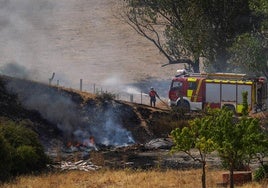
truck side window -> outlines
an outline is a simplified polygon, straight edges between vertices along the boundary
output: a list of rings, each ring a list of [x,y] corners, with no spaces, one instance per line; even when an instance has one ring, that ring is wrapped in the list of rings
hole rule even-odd
[[[173,82],[172,87],[173,88],[180,89],[182,86],[182,82]]]
[[[189,82],[189,86],[188,89],[191,90],[196,90],[197,89],[197,85],[196,82]]]

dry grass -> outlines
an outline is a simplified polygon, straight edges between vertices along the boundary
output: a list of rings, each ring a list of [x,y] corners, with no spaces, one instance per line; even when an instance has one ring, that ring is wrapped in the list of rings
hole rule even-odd
[[[85,187],[100,188],[107,187],[111,188],[115,187],[134,188],[139,187],[146,188],[159,187],[168,188],[172,187],[181,188],[194,188],[201,187],[201,182],[200,178],[201,172],[200,170],[178,171],[175,170],[159,171],[154,170],[150,171],[138,171],[128,170],[102,170],[98,171],[92,171],[88,172],[78,171],[71,171],[59,173],[47,174],[39,176],[35,176],[21,177],[14,182],[3,185],[4,188],[19,187],[34,187],[47,188],[45,187],[54,188],[69,188],[76,187],[87,188]],[[207,175],[207,187],[216,187],[216,183],[221,182],[221,171],[209,171]],[[266,187],[266,184],[261,184],[255,182],[242,186],[244,188],[262,188]]]

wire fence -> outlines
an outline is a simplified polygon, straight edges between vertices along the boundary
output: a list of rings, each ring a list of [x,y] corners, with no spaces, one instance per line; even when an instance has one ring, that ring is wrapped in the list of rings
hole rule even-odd
[[[116,100],[128,101],[129,102],[141,104],[150,104],[150,100],[149,95],[136,88],[134,89],[130,89],[130,91],[124,92],[126,91],[121,91],[119,90],[106,87],[103,86],[98,84],[86,84],[87,87],[83,87],[86,85],[83,85],[83,79],[80,79],[79,86],[77,87],[79,88],[75,87],[71,89],[78,89],[80,91],[91,93],[98,95],[99,94],[108,93],[114,95]],[[53,73],[52,78],[49,79],[49,85],[53,85],[58,87],[62,86],[60,84],[60,80],[56,80],[56,83],[52,81],[54,77],[55,73]]]

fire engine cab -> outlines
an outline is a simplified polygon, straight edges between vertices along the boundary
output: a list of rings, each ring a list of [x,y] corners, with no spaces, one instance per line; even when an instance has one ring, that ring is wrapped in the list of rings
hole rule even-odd
[[[227,73],[206,73],[190,74],[185,71],[178,71],[180,74],[175,76],[172,80],[170,87],[169,94],[169,102],[170,106],[177,106],[182,108],[186,111],[195,110],[200,110],[207,106],[214,108],[219,108],[226,107],[232,110],[237,113],[241,113],[243,106],[243,98],[242,93],[247,91],[248,95],[247,100],[249,108],[249,111],[256,112],[258,110],[262,111],[266,109],[267,89],[267,80],[263,77],[250,77],[245,74]]]

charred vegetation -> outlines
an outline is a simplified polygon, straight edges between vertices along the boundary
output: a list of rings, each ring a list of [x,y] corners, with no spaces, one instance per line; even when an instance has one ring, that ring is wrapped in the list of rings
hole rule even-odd
[[[116,100],[109,97],[101,97],[97,95],[65,88],[56,87],[45,84],[27,80],[1,76],[0,79],[0,105],[1,109],[0,116],[11,119],[16,121],[25,120],[33,122],[30,128],[37,133],[46,150],[50,150],[54,147],[62,147],[70,141],[82,143],[84,139],[92,135],[94,136],[97,144],[101,145],[118,147],[133,144],[144,144],[153,139],[163,136],[167,137],[172,127],[169,126],[170,121],[158,121],[168,116],[169,112],[158,108],[152,108],[146,105],[139,104]]]
[[[1,118],[11,119],[16,122],[26,122],[27,126],[37,133],[38,137],[44,148],[47,155],[56,163],[63,161],[91,160],[94,164],[109,168],[139,168],[143,169],[160,168],[200,168],[195,161],[187,159],[184,155],[171,156],[169,150],[174,145],[170,137],[170,132],[176,128],[181,128],[188,125],[188,120],[198,116],[202,116],[202,113],[184,113],[175,109],[163,109],[158,107],[154,108],[147,105],[128,102],[113,99],[108,92],[103,97],[98,95],[66,88],[56,87],[46,84],[3,76],[0,76],[0,106],[1,110],[0,114]],[[210,161],[213,167],[220,167],[220,161],[216,156],[212,156]],[[92,145],[88,147],[84,145],[85,140],[94,138]]]

